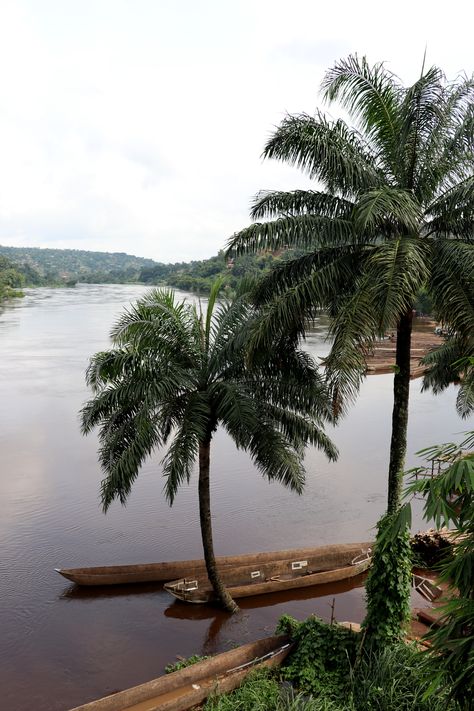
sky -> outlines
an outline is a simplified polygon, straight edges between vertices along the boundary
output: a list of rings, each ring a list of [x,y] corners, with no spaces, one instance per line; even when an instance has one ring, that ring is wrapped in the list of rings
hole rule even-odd
[[[338,109],[323,106],[318,91],[324,72],[340,58],[356,52],[373,62],[382,61],[407,84],[418,79],[426,46],[428,63],[441,66],[449,78],[474,71],[472,44],[474,5],[469,0],[376,2],[284,0],[0,0],[0,244],[126,252],[164,262],[203,259],[217,253],[232,234],[250,223],[249,209],[253,196],[261,189],[295,189],[309,186],[309,180],[294,168],[260,158],[266,141],[287,113],[313,113],[318,106],[334,116]]]

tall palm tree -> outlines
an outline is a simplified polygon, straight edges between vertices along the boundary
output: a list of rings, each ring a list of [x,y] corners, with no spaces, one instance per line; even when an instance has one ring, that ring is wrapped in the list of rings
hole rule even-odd
[[[312,359],[294,348],[284,347],[250,368],[246,359],[246,333],[252,322],[253,311],[243,296],[231,303],[216,303],[220,283],[216,282],[211,292],[206,313],[185,301],[177,302],[172,291],[154,290],[125,312],[111,332],[114,349],[96,354],[91,360],[87,373],[87,381],[95,395],[81,411],[83,434],[99,425],[100,461],[105,476],[101,485],[102,504],[105,512],[115,498],[125,503],[143,462],[153,451],[170,443],[162,463],[166,480],[164,491],[171,506],[180,485],[190,479],[196,459],[199,465],[198,491],[201,533],[207,573],[218,599],[231,613],[238,609],[221,581],[214,556],[210,504],[210,450],[212,437],[219,425],[225,429],[238,447],[248,451],[258,469],[270,480],[277,480],[298,493],[302,491],[305,479],[302,461],[305,446],[309,443],[321,448],[332,460],[338,453],[322,429],[322,421],[329,415],[325,386]]]
[[[383,64],[369,65],[364,57],[348,56],[326,73],[322,86],[323,96],[329,102],[337,100],[350,117],[353,126],[340,119],[331,121],[322,113],[287,116],[266,145],[263,156],[297,166],[318,182],[315,190],[258,193],[251,216],[260,221],[234,235],[229,244],[229,252],[243,253],[289,247],[305,248],[306,255],[281,265],[262,281],[256,292],[256,303],[268,305],[253,345],[265,347],[278,329],[304,329],[305,320],[321,308],[329,309],[333,346],[326,362],[336,416],[355,397],[365,373],[365,358],[374,340],[393,328],[397,334],[394,374],[392,427],[388,480],[388,513],[393,513],[399,506],[407,436],[410,371],[410,350],[414,302],[418,292],[424,288],[432,298],[437,318],[464,339],[474,332],[474,80],[463,77],[450,84],[438,68],[423,70],[418,81],[406,89]]]

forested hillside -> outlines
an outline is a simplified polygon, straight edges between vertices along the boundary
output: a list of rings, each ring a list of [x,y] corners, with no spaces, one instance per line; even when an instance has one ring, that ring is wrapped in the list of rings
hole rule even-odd
[[[152,260],[133,256],[123,253],[96,252],[79,250],[21,247],[23,248],[0,246],[0,253],[16,264],[33,268],[47,284],[57,284],[76,281],[95,283],[130,282],[136,282],[141,269],[157,264]]]
[[[0,246],[0,254],[25,275],[21,285],[27,286],[46,285],[72,285],[76,282],[91,283],[123,283],[166,284],[182,290],[208,293],[211,284],[217,276],[222,276],[227,292],[234,291],[242,277],[246,275],[258,275],[264,273],[281,260],[294,256],[295,252],[277,253],[267,253],[259,255],[249,255],[227,260],[222,251],[206,260],[166,264],[122,253],[109,253],[41,248],[21,248]]]

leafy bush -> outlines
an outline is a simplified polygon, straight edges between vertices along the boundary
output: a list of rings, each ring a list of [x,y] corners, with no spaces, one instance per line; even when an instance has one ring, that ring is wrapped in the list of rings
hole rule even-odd
[[[281,672],[283,678],[291,681],[295,687],[303,692],[318,695],[323,694],[327,697],[336,699],[342,695],[347,685],[347,680],[356,657],[358,635],[352,631],[339,625],[329,625],[316,617],[310,617],[305,622],[299,623],[286,615],[280,621],[276,631],[290,633],[296,644],[296,648],[289,656],[286,663]]]

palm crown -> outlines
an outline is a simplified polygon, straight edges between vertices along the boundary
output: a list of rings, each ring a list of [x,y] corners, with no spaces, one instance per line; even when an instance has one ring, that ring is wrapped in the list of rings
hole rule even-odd
[[[389,329],[397,329],[393,422],[389,478],[389,509],[398,505],[406,445],[412,320],[414,300],[422,287],[431,294],[436,316],[463,340],[470,338],[474,330],[474,81],[465,77],[449,84],[439,69],[430,68],[408,89],[380,63],[370,67],[366,60],[352,56],[337,63],[325,76],[322,87],[326,101],[338,100],[353,120],[355,128],[340,120],[329,121],[323,114],[288,116],[268,141],[263,156],[296,165],[318,182],[319,190],[259,193],[251,213],[257,222],[231,237],[228,250],[239,253],[292,246],[305,249],[305,255],[281,265],[262,281],[255,294],[257,303],[267,305],[253,344],[266,347],[276,331],[303,331],[305,320],[321,308],[327,308],[331,317],[330,335],[334,342],[326,362],[335,415],[355,396],[365,372],[365,357],[374,340]]]
[[[337,451],[322,429],[323,420],[329,416],[325,385],[312,359],[283,340],[264,358],[250,366],[246,357],[247,338],[253,322],[253,309],[243,296],[231,303],[215,304],[219,288],[218,282],[212,289],[206,312],[187,302],[176,302],[173,292],[154,290],[125,312],[112,331],[114,349],[94,355],[87,372],[87,379],[95,397],[82,409],[82,425],[84,434],[99,425],[100,462],[105,475],[102,484],[102,502],[105,511],[116,497],[124,504],[144,460],[156,449],[170,444],[162,461],[166,495],[171,505],[180,485],[190,479],[195,462],[199,458],[199,505],[201,529],[207,572],[217,597],[230,612],[237,609],[222,583],[216,567],[213,549],[210,502],[210,445],[213,434],[219,425],[225,428],[237,446],[249,452],[257,468],[271,480],[276,480],[299,493],[303,490],[305,475],[302,461],[305,445],[312,444],[323,449],[329,458],[336,458]]]

